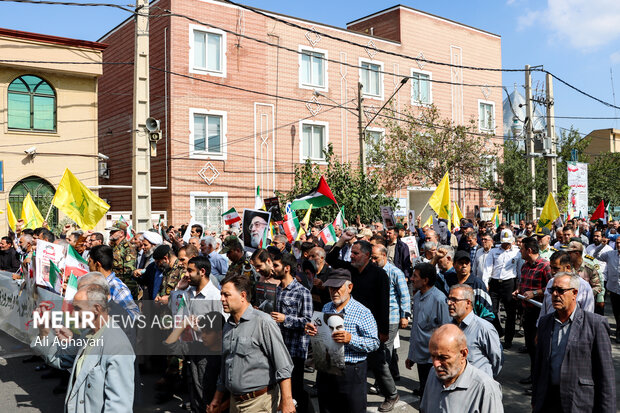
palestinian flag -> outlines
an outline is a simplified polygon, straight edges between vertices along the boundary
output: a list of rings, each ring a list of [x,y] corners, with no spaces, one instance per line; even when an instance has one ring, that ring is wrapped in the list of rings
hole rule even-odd
[[[339,211],[335,219],[332,224],[334,226],[339,226],[343,231],[346,227],[345,222],[344,223],[345,217],[344,210],[344,206],[342,206]]]
[[[62,290],[63,278],[62,272],[52,260],[49,261],[50,264],[49,279],[49,284],[56,293],[62,294]]]
[[[237,222],[241,222],[241,218],[234,207],[222,214],[222,217],[224,217],[225,224],[230,226]]]
[[[338,239],[335,233],[335,232],[334,228],[332,224],[329,224],[318,234],[325,245],[336,243]]]
[[[63,301],[62,308],[63,311],[72,311],[73,307],[72,308],[72,303],[73,299],[77,292],[78,286],[78,278],[75,274],[71,273],[66,288]]]
[[[71,276],[69,275],[74,275],[79,278],[81,276],[89,272],[88,262],[71,246],[68,246],[68,248],[65,260],[65,267],[64,271],[65,279]]]
[[[300,228],[299,220],[294,214],[287,215],[287,219],[283,222],[283,228],[289,242],[293,242],[297,238],[298,232]]]
[[[336,200],[324,177],[322,175],[316,189],[292,201],[291,206],[292,210],[304,209],[308,209],[312,204],[313,208],[318,208],[334,204],[337,204]]]

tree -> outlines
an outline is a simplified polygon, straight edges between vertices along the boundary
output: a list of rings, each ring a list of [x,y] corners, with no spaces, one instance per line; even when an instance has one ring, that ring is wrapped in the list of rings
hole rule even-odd
[[[458,173],[459,177],[471,182],[479,182],[479,177],[488,164],[488,158],[496,155],[496,148],[489,138],[493,135],[478,134],[478,126],[473,118],[467,125],[456,125],[450,119],[442,118],[440,112],[434,105],[413,110],[409,105],[402,113],[396,113],[393,109],[385,108],[388,115],[383,117],[383,125],[387,131],[383,140],[376,142],[366,139],[369,146],[368,161],[373,167],[374,175],[379,175],[382,186],[389,193],[411,184],[426,186],[438,184],[447,171],[452,174]]]
[[[595,207],[603,199],[609,204],[616,206],[620,205],[620,180],[617,173],[620,163],[620,153],[615,153],[607,152],[598,156],[589,164],[588,177],[589,205]]]
[[[394,198],[387,196],[380,186],[376,177],[364,174],[360,167],[353,167],[350,162],[342,163],[333,153],[333,147],[330,143],[325,153],[327,167],[322,167],[308,160],[302,165],[295,167],[293,188],[288,192],[282,192],[276,191],[276,195],[280,200],[281,205],[315,189],[322,174],[325,178],[340,206],[344,206],[347,220],[354,225],[356,215],[360,216],[361,222],[368,223],[380,217],[380,206],[388,206],[395,207],[397,202]],[[313,209],[311,218],[331,222],[336,216],[339,209],[335,206],[328,206],[318,209]],[[300,220],[304,212],[298,212]]]

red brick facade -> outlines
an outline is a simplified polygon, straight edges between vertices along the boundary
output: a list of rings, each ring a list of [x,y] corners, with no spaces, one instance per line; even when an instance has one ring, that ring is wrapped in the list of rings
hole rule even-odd
[[[365,97],[363,106],[378,109],[397,87],[403,75],[410,76],[413,69],[431,73],[432,79],[475,84],[501,85],[501,72],[473,71],[428,64],[420,66],[416,61],[381,53],[385,51],[442,62],[483,67],[501,67],[501,41],[499,36],[401,6],[352,22],[347,30],[274,14],[280,18],[309,28],[302,30],[237,7],[211,0],[160,0],[152,5],[205,22],[201,25],[179,17],[152,17],[150,27],[150,66],[175,72],[171,75],[155,69],[150,70],[151,116],[160,119],[164,138],[158,144],[158,156],[152,159],[152,186],[166,188],[153,190],[153,211],[167,211],[169,222],[180,223],[189,221],[190,209],[201,217],[201,206],[242,209],[253,206],[255,186],[260,185],[264,197],[272,196],[274,189],[285,190],[291,186],[294,166],[302,161],[302,129],[323,134],[324,142],[332,143],[337,157],[355,162],[359,159],[357,117],[343,108],[333,108],[334,101],[354,110],[360,70],[338,62],[359,66],[363,62],[381,65],[386,74],[381,75],[381,97]],[[131,124],[133,68],[129,65],[105,65],[99,84],[99,133],[100,151],[109,157],[110,180],[101,179],[101,185],[131,185]],[[501,89],[431,83],[432,102],[447,116],[460,123],[478,117],[479,100],[494,103],[494,119],[502,120]],[[194,31],[223,29],[285,47],[278,48],[230,33],[214,31],[224,44],[225,57],[217,74],[195,70],[189,55],[198,49],[194,44]],[[223,155],[194,156],[189,145],[195,116],[214,115],[220,121]],[[133,61],[134,23],[129,19],[101,39],[109,45],[103,54],[106,62]],[[305,104],[313,99],[313,87],[302,86],[300,70],[302,49],[327,54],[325,74],[318,103]],[[102,189],[100,194],[110,202],[112,212],[131,210],[131,189]],[[464,191],[458,200],[466,215],[473,215],[473,205],[486,206],[483,191]],[[400,108],[411,103],[411,81],[395,96],[395,105]],[[320,32],[368,46],[363,48],[325,37]],[[502,121],[496,122],[495,135],[502,136]],[[212,204],[203,197],[223,199]],[[206,181],[198,174],[206,167]],[[151,13],[157,15],[160,9],[153,7]],[[395,196],[407,197],[405,190]],[[193,200],[199,198],[196,212]]]

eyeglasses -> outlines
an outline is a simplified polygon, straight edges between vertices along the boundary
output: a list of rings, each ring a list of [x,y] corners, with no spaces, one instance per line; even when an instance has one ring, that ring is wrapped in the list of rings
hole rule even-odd
[[[463,301],[469,301],[469,299],[465,298],[459,298],[451,297],[447,297],[445,300],[447,304],[460,302]]]
[[[555,291],[558,295],[562,295],[568,291],[575,290],[574,288],[566,288],[566,289],[559,287],[551,287],[547,289],[550,294],[553,294]]]

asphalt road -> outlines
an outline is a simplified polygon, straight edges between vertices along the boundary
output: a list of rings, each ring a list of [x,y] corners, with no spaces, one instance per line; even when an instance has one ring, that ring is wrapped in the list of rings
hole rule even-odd
[[[29,353],[28,348],[0,331],[0,411],[30,413],[38,412],[55,413],[63,410],[64,395],[54,395],[52,391],[59,379],[41,379],[43,372],[35,371],[36,363],[22,363]],[[498,379],[502,386],[504,410],[508,413],[526,412],[530,410],[530,397],[524,393],[527,387],[517,382],[529,374],[529,359],[527,354],[522,354],[517,351],[524,343],[522,337],[515,337],[512,349],[505,351],[505,363]],[[411,370],[407,370],[404,365],[409,343],[409,329],[401,330],[400,367],[401,379],[397,384],[401,400],[395,407],[394,412],[417,412],[419,399],[410,392],[419,386],[415,367]],[[183,412],[183,401],[188,399],[187,393],[180,393],[165,404],[156,404],[153,387],[159,376],[154,374],[143,374],[141,382],[140,394],[141,400],[136,411],[143,412]],[[615,371],[620,371],[620,344],[616,344],[612,336],[612,347]],[[369,411],[376,411],[382,401],[382,397],[369,395]],[[315,374],[306,374],[307,385],[311,387],[315,378]],[[613,320],[610,316],[609,321],[613,332],[616,328]],[[620,388],[620,375],[616,374],[617,388]],[[312,398],[317,411],[318,411],[317,398]],[[608,302],[607,313],[612,311]],[[369,383],[375,381],[370,378]],[[617,403],[620,407],[620,398]]]

